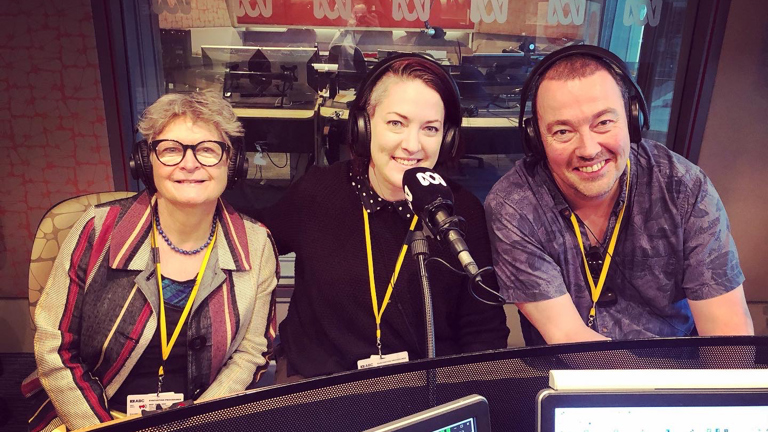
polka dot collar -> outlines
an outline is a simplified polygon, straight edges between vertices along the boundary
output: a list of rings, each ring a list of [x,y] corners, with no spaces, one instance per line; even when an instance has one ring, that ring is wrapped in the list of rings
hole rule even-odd
[[[352,186],[358,195],[364,208],[369,213],[374,213],[380,210],[395,211],[406,220],[409,220],[414,216],[406,200],[391,202],[380,197],[371,187],[367,171],[360,175],[354,174],[350,168],[349,178]]]

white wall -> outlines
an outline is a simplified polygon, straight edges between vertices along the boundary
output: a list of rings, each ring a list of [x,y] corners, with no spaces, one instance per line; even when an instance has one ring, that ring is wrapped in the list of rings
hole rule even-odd
[[[712,180],[726,207],[746,278],[744,286],[758,334],[766,334],[766,310],[768,306],[768,215],[768,185],[765,180],[768,169],[768,80],[768,2],[760,1],[732,0],[714,88],[712,100],[702,145],[699,164]]]

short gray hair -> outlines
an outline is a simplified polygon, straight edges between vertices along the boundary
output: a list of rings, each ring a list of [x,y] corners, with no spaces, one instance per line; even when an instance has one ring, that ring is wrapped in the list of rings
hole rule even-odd
[[[138,123],[138,130],[147,141],[151,141],[165,129],[170,122],[180,117],[187,117],[196,123],[201,123],[213,127],[221,136],[224,141],[231,145],[230,138],[242,136],[244,132],[242,125],[238,120],[231,105],[217,92],[206,90],[189,93],[173,93],[164,95],[144,111]]]

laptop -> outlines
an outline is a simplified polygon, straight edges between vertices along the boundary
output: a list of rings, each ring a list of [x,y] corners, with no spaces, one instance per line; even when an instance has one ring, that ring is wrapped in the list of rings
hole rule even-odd
[[[596,385],[592,388],[578,389],[566,383],[557,389],[551,388],[542,390],[537,397],[537,431],[542,432],[563,432],[567,431],[590,432],[654,431],[667,432],[768,432],[768,387],[753,384],[760,382],[759,376],[765,377],[765,371],[739,371],[730,383],[726,371],[681,371],[681,375],[691,377],[691,372],[701,372],[701,379],[695,382],[684,379],[680,384],[684,388],[676,388],[674,383],[666,382],[654,388],[653,370],[629,372],[629,376],[646,375],[645,382],[640,385],[631,384],[635,379],[627,380],[631,383],[622,389],[622,383],[615,380],[604,386]],[[754,377],[750,385],[739,389],[740,379],[746,373]],[[675,371],[662,371],[669,376]],[[601,371],[611,375],[617,371]],[[550,385],[555,381],[550,375]],[[707,380],[718,383],[707,384]]]
[[[491,432],[489,408],[487,401],[484,397],[477,395],[471,395],[412,415],[365,431],[366,432]]]

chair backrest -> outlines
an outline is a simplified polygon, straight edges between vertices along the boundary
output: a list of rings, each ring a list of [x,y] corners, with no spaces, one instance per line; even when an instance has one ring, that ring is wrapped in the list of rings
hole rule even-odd
[[[328,63],[333,64],[337,64],[340,72],[351,72],[365,75],[367,71],[366,61],[362,52],[359,47],[347,45],[334,45],[329,48]]]
[[[135,195],[136,192],[122,191],[106,192],[83,195],[68,199],[56,204],[46,212],[38,226],[33,245],[29,273],[29,307],[34,329],[34,313],[38,301],[46,284],[61,245],[64,241],[72,227],[80,218],[90,206]]]

